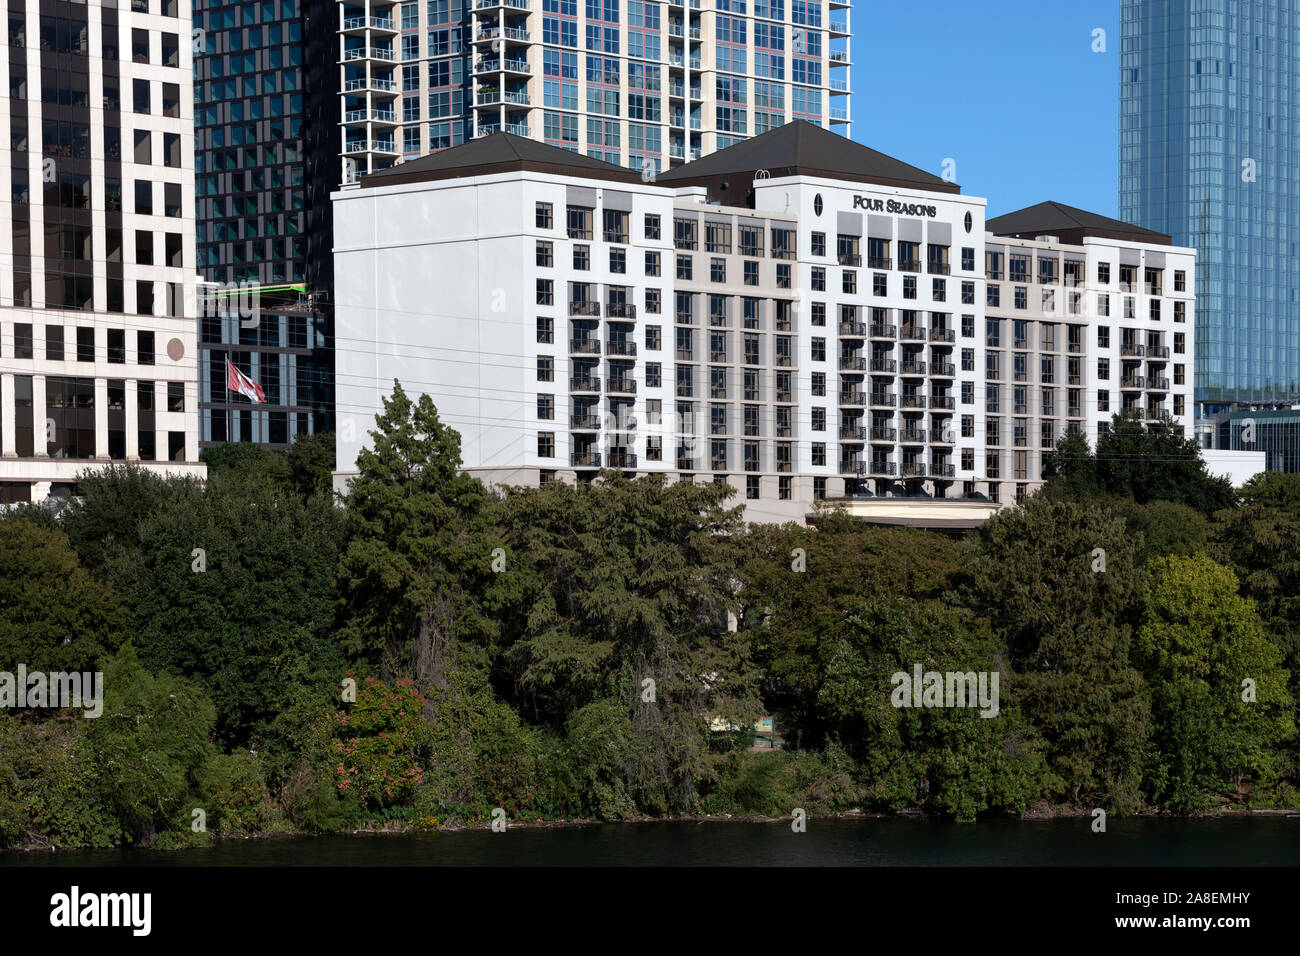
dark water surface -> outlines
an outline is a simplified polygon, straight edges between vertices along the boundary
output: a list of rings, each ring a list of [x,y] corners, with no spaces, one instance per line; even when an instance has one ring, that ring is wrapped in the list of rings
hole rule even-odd
[[[486,830],[227,841],[210,848],[168,852],[133,850],[90,850],[32,854],[0,854],[0,866],[547,866],[696,866],[700,865],[905,866],[1300,866],[1300,819],[1245,817],[1190,820],[1150,819],[1110,819],[1105,833],[1092,833],[1090,817],[1035,822],[999,821],[959,824],[916,818],[808,820],[806,833],[792,833],[790,823],[677,822],[510,829],[501,835]]]

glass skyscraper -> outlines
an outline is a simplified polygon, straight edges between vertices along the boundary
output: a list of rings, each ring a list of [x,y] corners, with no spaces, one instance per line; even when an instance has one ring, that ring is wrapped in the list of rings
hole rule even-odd
[[[1195,395],[1202,417],[1233,404],[1284,402],[1300,394],[1300,0],[1121,0],[1120,165],[1120,218],[1171,235],[1175,243],[1197,248],[1197,318],[1195,330]]]

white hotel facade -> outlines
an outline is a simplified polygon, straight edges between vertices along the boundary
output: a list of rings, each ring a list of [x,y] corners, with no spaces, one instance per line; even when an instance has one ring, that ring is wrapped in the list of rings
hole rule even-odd
[[[39,501],[52,492],[71,490],[77,474],[98,464],[137,462],[166,473],[206,474],[198,458],[191,37],[189,0],[123,0],[119,3],[72,3],[59,0],[8,0],[8,43],[0,46],[0,97],[0,364],[0,502]]]
[[[809,124],[792,123],[645,182],[636,173],[503,133],[384,171],[335,194],[338,448],[336,487],[343,491],[394,378],[411,394],[429,393],[443,420],[461,433],[465,470],[498,485],[590,479],[602,468],[733,486],[751,521],[805,520],[816,499],[864,493],[1009,500],[1039,483],[1047,437],[1075,428],[1094,440],[1115,410],[1132,405],[1152,419],[1167,410],[1190,433],[1191,356],[1165,354],[1192,320],[1194,251],[1169,247],[1167,238],[1051,203],[985,223],[985,199],[962,195],[956,185]],[[1096,316],[1096,296],[1106,296],[1110,314]]]

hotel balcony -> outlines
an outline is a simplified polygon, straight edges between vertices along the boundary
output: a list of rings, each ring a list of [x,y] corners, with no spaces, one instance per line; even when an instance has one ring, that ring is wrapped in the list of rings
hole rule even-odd
[[[866,323],[861,321],[852,321],[840,320],[838,327],[839,335],[843,337],[849,337],[862,338],[866,337]]]
[[[909,429],[905,428],[902,432],[901,441],[902,444],[924,444],[927,440],[927,433],[925,429]]]
[[[365,139],[346,140],[344,148],[344,152],[348,154],[355,154],[372,152],[396,155],[398,151],[394,140],[390,139],[371,140]]]
[[[831,66],[850,65],[850,57],[848,51],[832,51],[829,55],[829,62]]]
[[[596,431],[600,430],[600,423],[598,415],[591,413],[573,414],[570,418],[570,426],[572,430],[591,431]]]
[[[937,362],[932,362],[930,366],[930,374],[934,376],[945,377],[951,378],[955,376],[955,366],[953,363]]]
[[[832,36],[845,37],[850,36],[847,21],[830,20],[828,28]]]
[[[903,463],[901,470],[901,476],[905,478],[914,477],[925,477],[928,473],[928,468],[926,463],[922,462]]]
[[[841,356],[839,360],[839,371],[861,372],[865,372],[867,361],[865,357],[861,356]]]
[[[571,377],[569,383],[570,391],[575,392],[599,393],[601,389],[601,380],[599,376],[586,376],[584,377]]]
[[[392,17],[362,16],[351,16],[343,19],[342,24],[342,32],[349,35],[361,35],[367,30],[387,34],[396,34],[398,30]]]
[[[531,75],[532,71],[526,57],[493,57],[485,56],[475,62],[473,73],[478,74],[503,71],[507,73],[521,75]]]
[[[915,393],[913,394],[905,394],[902,396],[901,407],[904,409],[922,409],[926,408],[927,403],[925,394]]]
[[[515,10],[527,11],[531,9],[529,0],[478,0],[474,5],[474,11],[482,11],[496,9],[504,7]]]
[[[1153,391],[1166,392],[1170,389],[1170,380],[1166,377],[1154,377],[1148,379],[1148,388]]]
[[[619,302],[610,302],[606,308],[606,318],[617,320],[636,320],[637,310],[635,303]]]
[[[344,124],[349,125],[370,122],[385,125],[398,125],[396,110],[360,109],[344,111]]]
[[[637,356],[637,343],[629,341],[608,341],[606,348],[607,354],[611,356]]]
[[[635,394],[637,391],[637,381],[631,375],[624,375],[622,376],[611,376],[606,387],[606,392],[613,394]]]
[[[889,358],[878,358],[871,359],[870,368],[872,373],[895,374],[898,366],[897,360]]]
[[[507,123],[503,125],[499,124],[482,124],[476,127],[476,137],[482,137],[489,136],[504,131],[525,138],[529,137],[529,128],[527,124],[517,123]]]
[[[1126,390],[1141,390],[1146,388],[1146,381],[1144,377],[1140,376],[1128,376],[1121,379],[1121,389]]]
[[[848,123],[850,120],[849,111],[845,108],[830,106],[828,108],[829,118],[831,122],[842,123]]]
[[[865,426],[841,426],[839,430],[839,440],[844,441],[858,443],[865,442],[866,438],[867,430]]]
[[[867,463],[854,459],[846,459],[839,462],[839,472],[843,474],[867,475]]]
[[[531,42],[531,36],[527,29],[520,27],[502,27],[496,25],[483,27],[474,38],[474,44],[490,43],[498,39],[504,40],[506,44],[525,44]]]
[[[905,359],[902,364],[902,374],[905,376],[923,376],[926,374],[927,366],[925,361],[909,360]]]
[[[1168,359],[1170,356],[1170,348],[1167,346],[1146,346],[1146,354],[1149,359],[1157,360],[1160,359]]]
[[[569,316],[593,316],[597,317],[601,315],[600,302],[591,300],[570,300],[569,305]]]
[[[870,464],[870,474],[874,476],[895,476],[897,467],[896,463],[887,459],[877,459],[873,458]]]
[[[601,468],[601,455],[599,451],[591,451],[575,452],[571,453],[570,461],[572,467],[591,468]]]
[[[1147,353],[1146,347],[1140,344],[1134,343],[1123,343],[1121,346],[1121,357],[1144,357]]]
[[[608,449],[607,456],[607,467],[619,469],[636,469],[638,461],[637,455],[624,448],[617,447]]]
[[[941,328],[936,328],[931,330],[929,338],[931,342],[948,343],[955,343],[955,333],[953,329]]]
[[[898,430],[891,426],[873,425],[871,428],[871,441],[881,443],[893,443],[897,442],[898,434]]]
[[[870,327],[870,338],[896,339],[898,335],[898,327],[891,324],[872,323]]]
[[[343,62],[368,61],[375,61],[389,63],[395,63],[397,58],[391,47],[373,47],[366,46],[350,48],[344,51]]]
[[[909,340],[914,341],[925,341],[927,337],[926,329],[921,324],[911,325],[905,323],[901,329],[901,339],[905,341]]]
[[[569,349],[570,355],[599,355],[601,352],[601,343],[599,339],[591,338],[585,339],[571,339]]]
[[[376,92],[398,94],[397,84],[391,79],[370,76],[346,79],[343,86],[344,93]]]
[[[873,392],[870,397],[870,405],[873,407],[886,408],[892,408],[897,406],[897,397],[894,393],[887,391],[881,392]]]
[[[950,478],[955,477],[955,464],[944,462],[932,462],[930,465],[930,473],[932,477],[941,478]]]
[[[859,390],[840,390],[838,398],[838,404],[842,406],[866,406],[866,392]]]
[[[950,410],[955,410],[955,399],[953,396],[939,395],[930,397],[930,406],[933,409]]]

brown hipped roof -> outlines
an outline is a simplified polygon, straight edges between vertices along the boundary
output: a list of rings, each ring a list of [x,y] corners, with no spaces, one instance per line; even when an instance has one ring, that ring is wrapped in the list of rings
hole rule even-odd
[[[796,175],[808,175],[854,182],[959,193],[958,185],[803,120],[796,120],[659,175],[655,182],[677,186],[708,183],[720,176],[733,176],[747,190],[757,170],[764,170],[773,178]]]
[[[500,132],[479,138],[364,176],[360,184],[365,187],[469,177],[504,172],[524,170],[623,182],[642,182],[639,172],[510,133]]]
[[[1172,244],[1171,236],[1053,201],[1047,201],[986,221],[986,231],[1001,236],[1032,239],[1039,235],[1054,235],[1063,243],[1080,244],[1085,236],[1168,245]]]

